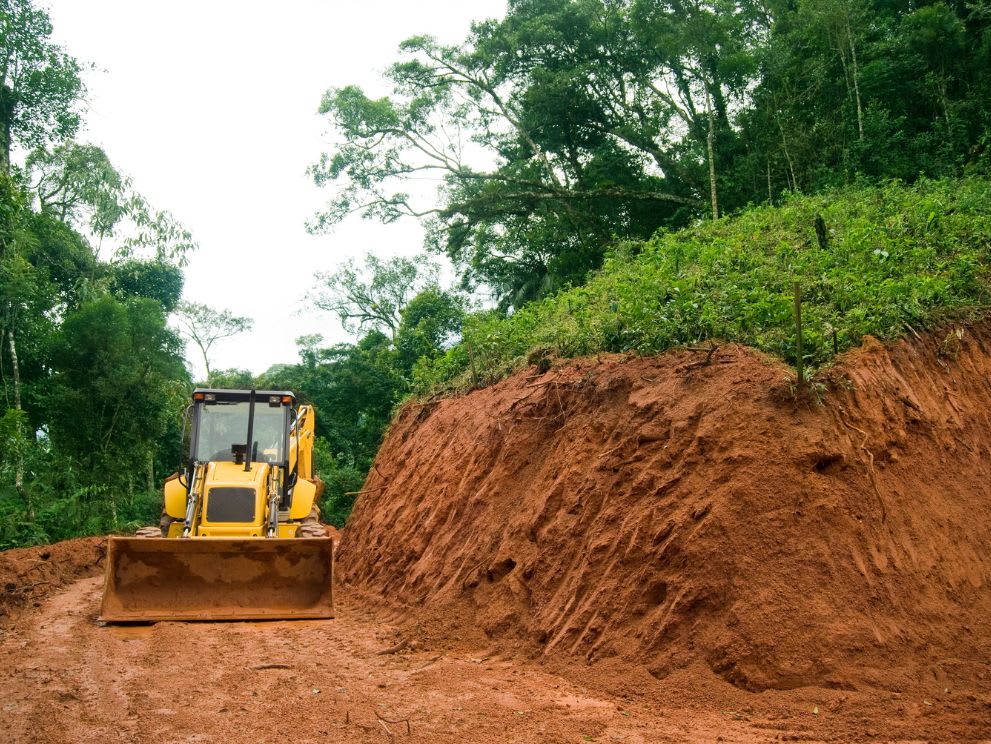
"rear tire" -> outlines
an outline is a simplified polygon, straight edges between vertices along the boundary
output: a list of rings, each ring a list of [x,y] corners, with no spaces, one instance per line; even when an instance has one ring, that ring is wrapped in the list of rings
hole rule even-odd
[[[327,533],[323,525],[319,523],[304,522],[299,526],[298,535],[301,537],[325,537]]]

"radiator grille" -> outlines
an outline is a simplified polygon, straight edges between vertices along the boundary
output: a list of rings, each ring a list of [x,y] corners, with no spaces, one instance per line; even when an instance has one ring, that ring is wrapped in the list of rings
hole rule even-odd
[[[241,487],[217,487],[210,489],[208,495],[206,509],[206,521],[212,523],[235,522],[254,522],[256,501],[254,489]]]

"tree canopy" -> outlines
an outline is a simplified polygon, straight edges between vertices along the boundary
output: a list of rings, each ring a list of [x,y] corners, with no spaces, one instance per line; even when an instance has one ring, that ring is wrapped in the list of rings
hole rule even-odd
[[[400,44],[400,58],[384,73],[392,94],[374,99],[355,85],[327,90],[320,107],[341,141],[310,169],[316,184],[335,189],[328,206],[311,221],[311,230],[327,230],[353,212],[388,222],[410,215],[425,221],[429,248],[448,255],[460,269],[465,286],[488,285],[506,309],[581,281],[599,265],[613,238],[646,238],[656,231],[737,210],[750,203],[773,202],[785,191],[814,190],[853,182],[857,177],[910,179],[961,173],[986,145],[989,129],[990,12],[986,2],[854,0],[669,0],[511,0],[505,19],[477,22],[464,42],[446,46],[427,36],[415,36]],[[433,197],[417,185],[428,177],[439,184]]]
[[[423,258],[414,259],[395,257],[383,260],[370,253],[364,257],[364,265],[360,267],[352,260],[348,260],[335,271],[318,273],[314,302],[317,307],[335,314],[345,329],[353,333],[375,330],[386,332],[395,340],[402,318],[403,310],[418,288],[437,285],[438,267]]]
[[[198,348],[203,358],[207,379],[211,374],[211,370],[209,354],[210,350],[217,341],[237,335],[252,329],[253,321],[247,317],[235,315],[228,310],[217,310],[201,303],[183,302],[178,305],[177,312],[178,322],[183,332]]]
[[[51,41],[52,25],[47,12],[35,6],[32,0],[0,0],[0,173],[9,174],[11,148],[15,142],[30,148],[72,137],[79,127],[80,119],[76,106],[84,91],[78,61]]]

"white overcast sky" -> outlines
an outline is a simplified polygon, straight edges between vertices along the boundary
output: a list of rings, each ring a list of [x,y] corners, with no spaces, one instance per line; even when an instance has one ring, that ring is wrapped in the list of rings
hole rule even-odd
[[[383,256],[415,253],[421,249],[422,231],[412,220],[386,226],[354,217],[327,236],[309,236],[303,224],[329,196],[308,179],[304,170],[328,147],[327,122],[315,112],[325,89],[354,82],[377,94],[385,94],[380,74],[396,58],[399,41],[424,32],[449,43],[463,40],[472,21],[505,15],[505,0],[447,0],[389,1],[288,0],[281,3],[235,0],[41,0],[50,9],[55,39],[80,60],[96,66],[84,76],[89,91],[85,129],[78,139],[102,146],[115,164],[157,208],[169,210],[192,231],[200,246],[186,269],[185,298],[254,318],[254,331],[216,344],[210,366],[246,368],[257,374],[275,363],[297,361],[295,337],[320,332],[329,343],[347,338],[336,319],[306,304],[314,273],[370,251]],[[198,378],[204,370],[191,344],[187,355]]]

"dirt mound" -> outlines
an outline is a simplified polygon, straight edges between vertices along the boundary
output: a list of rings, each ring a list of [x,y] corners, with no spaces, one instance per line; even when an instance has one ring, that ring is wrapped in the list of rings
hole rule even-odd
[[[91,537],[70,540],[50,545],[15,549],[0,552],[0,623],[17,614],[23,608],[36,605],[41,599],[58,589],[77,580],[102,574],[107,540],[103,537]]]
[[[795,401],[787,370],[741,347],[724,346],[706,363],[705,354],[679,350],[654,358],[585,359],[539,375],[534,369],[460,398],[406,407],[394,422],[343,537],[338,567],[348,583],[386,598],[470,614],[493,637],[523,640],[547,651],[583,655],[592,661],[614,656],[641,662],[658,678],[700,660],[724,679],[749,690],[806,686],[908,688],[986,686],[991,678],[991,553],[991,382],[991,326],[886,346],[871,340],[836,366],[817,401]]]
[[[0,551],[0,623],[15,616],[25,607],[37,606],[40,601],[57,590],[80,579],[103,574],[106,549],[106,536],[73,539],[53,544]],[[334,538],[336,543],[340,544],[340,532],[333,525],[322,525],[327,535]]]

